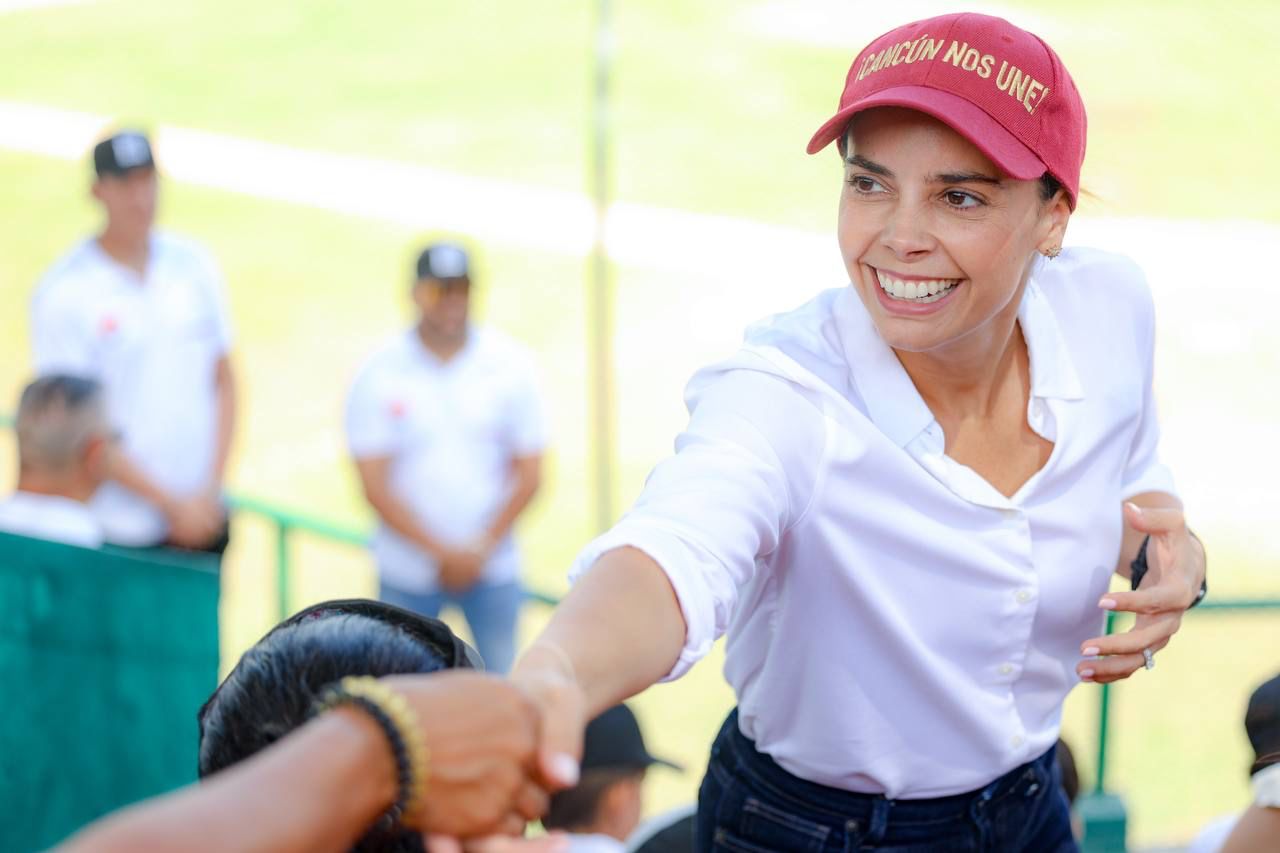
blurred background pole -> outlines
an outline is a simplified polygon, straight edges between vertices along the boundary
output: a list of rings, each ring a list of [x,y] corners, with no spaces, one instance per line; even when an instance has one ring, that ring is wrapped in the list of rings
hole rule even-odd
[[[594,57],[593,139],[591,159],[591,188],[595,209],[595,231],[587,293],[588,346],[591,417],[590,440],[593,452],[595,513],[594,522],[597,531],[605,531],[612,523],[616,459],[615,436],[613,345],[613,316],[614,300],[606,242],[606,226],[610,189],[610,77],[613,47],[611,0],[597,0]]]

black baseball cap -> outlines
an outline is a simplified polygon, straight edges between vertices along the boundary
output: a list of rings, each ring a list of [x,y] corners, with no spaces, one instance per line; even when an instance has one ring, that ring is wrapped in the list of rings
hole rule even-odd
[[[462,247],[452,243],[436,243],[425,248],[419,256],[416,267],[418,280],[426,279],[447,280],[469,278],[470,264],[468,253]]]
[[[620,704],[607,710],[590,722],[585,729],[583,756],[581,764],[581,770],[624,768],[643,769],[655,764],[666,766],[679,771],[684,769],[674,762],[651,755],[646,748],[637,719],[626,705]]]
[[[1255,773],[1280,759],[1280,674],[1257,688],[1251,696],[1246,710],[1245,723],[1246,732],[1255,752],[1255,761],[1250,773]]]
[[[113,176],[122,176],[136,169],[145,168],[154,168],[155,163],[150,142],[143,133],[136,131],[123,131],[99,142],[93,149],[94,168],[98,177]]]

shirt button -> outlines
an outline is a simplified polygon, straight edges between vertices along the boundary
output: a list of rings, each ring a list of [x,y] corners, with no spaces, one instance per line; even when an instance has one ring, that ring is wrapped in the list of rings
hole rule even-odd
[[[1016,519],[1020,516],[1020,512],[1015,508],[1006,508],[1001,511],[1003,516],[1008,519]]]
[[[999,671],[1001,675],[1010,675],[1014,670],[1014,666],[1010,663],[1004,663],[999,666]]]
[[[1018,591],[1016,594],[1016,600],[1021,604],[1025,604],[1031,601],[1034,595],[1028,590],[1024,589]]]
[[[1024,744],[1025,740],[1023,736],[1019,734],[1015,734],[1010,739],[1010,743],[1013,748],[1020,748]]]

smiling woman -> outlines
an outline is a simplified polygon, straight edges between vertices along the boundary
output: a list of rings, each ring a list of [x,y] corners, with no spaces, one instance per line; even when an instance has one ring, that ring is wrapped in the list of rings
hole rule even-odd
[[[1063,701],[1076,683],[1113,681],[1150,667],[1203,589],[1204,551],[1188,532],[1170,474],[1160,462],[1152,380],[1153,308],[1142,274],[1125,258],[1061,245],[1078,196],[1086,123],[1084,105],[1058,55],[1036,36],[995,17],[962,13],[907,24],[877,39],[853,60],[836,113],[812,137],[810,154],[837,141],[843,166],[837,236],[850,283],[751,328],[741,353],[696,375],[686,394],[692,416],[673,457],[656,467],[633,511],[584,550],[573,569],[578,583],[513,674],[543,704],[544,749],[572,751],[580,743],[582,720],[658,680],[680,676],[727,632],[726,674],[740,702],[717,738],[700,794],[697,847],[702,850],[924,849],[1062,851],[1076,849],[1055,753]],[[1129,633],[1100,637],[1106,609],[1139,613]],[[1107,592],[1114,573],[1133,578],[1132,592]]]

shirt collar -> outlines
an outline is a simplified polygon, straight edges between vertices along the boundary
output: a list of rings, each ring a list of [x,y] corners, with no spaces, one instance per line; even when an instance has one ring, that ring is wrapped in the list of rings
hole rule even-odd
[[[1019,309],[1018,319],[1029,348],[1032,388],[1032,397],[1070,400],[1084,399],[1085,394],[1050,302],[1033,278],[1028,284]]]
[[[935,420],[890,346],[880,336],[864,306],[851,286],[845,287],[836,301],[837,328],[855,390],[865,403],[869,417],[883,433],[900,446],[905,446]]]
[[[847,286],[836,302],[837,326],[854,387],[866,406],[869,417],[882,432],[898,445],[904,447],[936,420],[893,351],[882,338],[852,287]],[[1051,306],[1033,278],[1028,283],[1019,308],[1018,319],[1028,344],[1033,398],[1082,399],[1084,393]]]

